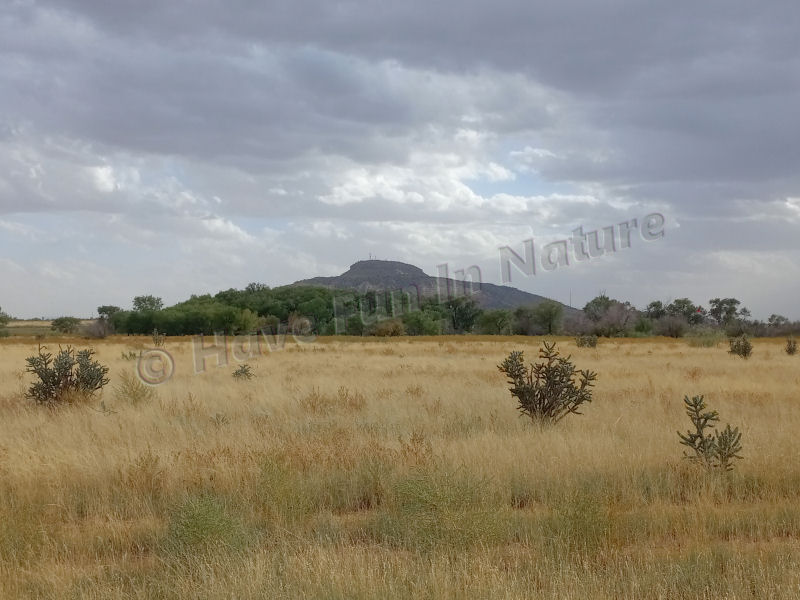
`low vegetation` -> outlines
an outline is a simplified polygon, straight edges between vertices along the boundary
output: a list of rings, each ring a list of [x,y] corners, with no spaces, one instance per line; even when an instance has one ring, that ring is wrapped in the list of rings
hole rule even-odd
[[[243,363],[236,369],[232,372],[232,377],[237,380],[247,381],[252,379],[255,375],[251,365],[247,363]]]
[[[613,340],[592,349],[572,347],[572,338],[559,338],[559,347],[571,346],[575,365],[600,373],[583,416],[534,430],[509,401],[504,374],[494,366],[513,351],[535,352],[542,341],[455,335],[431,340],[328,338],[309,344],[287,343],[284,349],[249,360],[260,376],[241,386],[230,377],[235,364],[194,375],[191,342],[169,340],[176,373],[148,399],[137,399],[135,365],[122,357],[136,347],[129,337],[112,337],[94,342],[92,359],[108,366],[110,383],[85,402],[66,404],[58,411],[43,410],[23,397],[36,375],[20,369],[31,352],[30,340],[0,339],[0,598],[166,598],[362,598],[557,598],[571,600],[590,598],[796,598],[800,583],[800,466],[785,457],[799,454],[800,407],[796,400],[796,359],[783,353],[784,339],[756,339],[749,361],[733,361],[718,347],[687,349],[685,340]],[[706,401],[743,432],[734,469],[681,458],[678,432],[697,432],[684,413],[687,384],[704,390]],[[717,429],[705,427],[702,436],[717,436]]]
[[[595,348],[598,343],[598,336],[594,335],[580,335],[575,338],[575,340],[577,347],[582,348],[582,347]]]

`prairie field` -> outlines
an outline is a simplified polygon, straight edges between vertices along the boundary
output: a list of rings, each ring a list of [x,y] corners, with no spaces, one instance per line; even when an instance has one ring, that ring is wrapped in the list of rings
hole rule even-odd
[[[71,340],[77,348],[94,347],[111,380],[101,393],[87,402],[50,410],[26,399],[25,358],[38,350],[33,338],[0,339],[0,598],[366,598],[575,598],[799,598],[800,588],[800,357],[785,355],[782,340],[757,339],[749,361],[727,354],[727,345],[692,348],[685,339],[602,340],[597,348],[577,348],[572,338],[558,338],[559,349],[580,367],[598,372],[593,402],[554,426],[541,428],[521,416],[497,365],[513,350],[524,350],[527,362],[535,360],[542,338],[458,336],[429,338],[322,338],[312,343],[287,345],[248,361],[255,376],[251,381],[232,378],[237,361],[194,373],[192,341],[168,339],[166,349],[175,359],[175,375],[161,386],[143,386],[136,377],[136,354],[150,343],[149,337],[116,337],[100,341]],[[690,428],[682,397],[700,395],[742,434],[743,456],[731,473],[707,472],[684,458],[676,431]]]

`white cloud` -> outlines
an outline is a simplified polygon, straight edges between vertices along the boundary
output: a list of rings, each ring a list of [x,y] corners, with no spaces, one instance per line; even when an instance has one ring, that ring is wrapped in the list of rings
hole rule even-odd
[[[7,233],[24,238],[27,238],[32,241],[36,241],[40,236],[42,232],[36,228],[17,222],[0,219],[0,228]]]
[[[90,167],[89,171],[97,190],[104,193],[109,193],[118,189],[117,183],[114,177],[113,169],[109,166],[103,166],[101,167]]]

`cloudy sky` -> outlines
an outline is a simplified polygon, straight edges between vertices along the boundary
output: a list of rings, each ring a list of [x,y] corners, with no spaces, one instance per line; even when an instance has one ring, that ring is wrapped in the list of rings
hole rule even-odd
[[[333,275],[370,256],[413,263],[432,275],[443,262],[453,270],[479,264],[485,282],[500,283],[499,246],[521,249],[532,236],[538,245],[568,237],[577,226],[589,231],[660,211],[666,218],[665,236],[653,242],[634,237],[631,249],[529,278],[515,272],[512,285],[580,306],[600,291],[638,305],[686,296],[703,303],[716,296],[737,296],[761,319],[774,312],[800,319],[800,46],[797,42],[800,5],[791,1],[760,4],[735,0],[652,4],[619,0],[563,2],[441,0],[428,2],[137,0],[4,0],[0,16],[0,307],[17,317],[91,315],[100,303],[129,307],[132,296],[151,292],[169,302],[258,281],[275,286],[315,275]]]

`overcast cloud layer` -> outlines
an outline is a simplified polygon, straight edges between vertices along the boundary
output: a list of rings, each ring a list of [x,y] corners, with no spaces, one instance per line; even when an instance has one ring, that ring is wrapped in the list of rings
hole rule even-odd
[[[443,262],[453,270],[479,264],[486,282],[500,283],[498,245],[516,247],[532,236],[541,244],[568,236],[578,225],[590,230],[661,211],[668,219],[664,239],[648,242],[635,238],[632,249],[530,278],[514,274],[514,286],[581,306],[600,290],[642,306],[653,299],[738,297],[761,319],[774,312],[800,319],[800,46],[796,43],[800,6],[794,2],[753,3],[726,0],[699,3],[569,2],[368,2],[52,1],[10,0],[0,7],[0,307],[16,316],[91,315],[99,303],[129,307],[132,296],[151,292],[169,302],[258,281],[274,286],[316,275],[335,275],[369,255],[416,264],[432,275]]]

